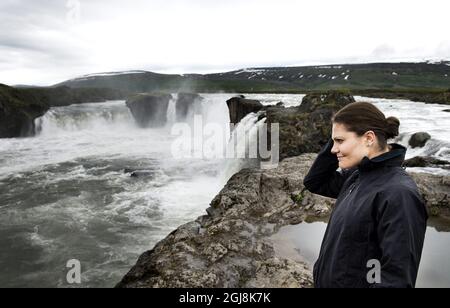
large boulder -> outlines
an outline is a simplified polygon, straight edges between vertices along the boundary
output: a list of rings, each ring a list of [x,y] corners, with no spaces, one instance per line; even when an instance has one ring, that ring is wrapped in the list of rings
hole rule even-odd
[[[412,135],[409,141],[409,145],[413,148],[421,147],[425,146],[426,142],[431,139],[431,137],[428,133],[424,132],[420,132]]]
[[[189,110],[193,110],[193,113],[196,114],[201,113],[201,102],[203,99],[200,95],[192,93],[179,93],[178,96],[176,106],[176,117],[177,121],[181,121],[186,120]]]
[[[429,174],[427,173],[420,173],[410,172],[410,174],[413,178],[416,183],[421,194],[424,200],[428,210],[429,215],[433,217],[437,217],[442,218],[445,222],[446,220],[450,226],[450,176]]]
[[[431,157],[426,157],[419,156],[406,160],[403,164],[404,167],[441,167],[445,165],[450,165],[450,162]]]
[[[39,117],[43,116],[50,108],[45,102],[24,91],[0,84],[0,138],[9,138],[33,136],[36,132],[34,120]]]
[[[172,98],[171,94],[139,94],[132,97],[127,100],[126,104],[130,110],[136,122],[139,126],[143,128],[152,127],[160,127],[165,125],[167,121],[167,112],[169,103]]]
[[[259,101],[255,100],[246,99],[241,96],[239,97],[234,97],[228,100],[227,103],[229,109],[230,117],[230,123],[236,124],[240,122],[244,117],[250,113],[255,112],[255,113],[261,110],[263,106]]]
[[[329,139],[331,135],[331,119],[334,114],[349,103],[355,102],[354,98],[350,95],[338,92],[330,92],[323,94],[313,94],[305,96],[300,106],[287,108],[273,107],[266,108],[266,114],[268,127],[273,123],[279,123],[280,132],[279,136],[280,156],[281,160],[288,157],[298,156],[303,153],[313,153],[318,152]]]

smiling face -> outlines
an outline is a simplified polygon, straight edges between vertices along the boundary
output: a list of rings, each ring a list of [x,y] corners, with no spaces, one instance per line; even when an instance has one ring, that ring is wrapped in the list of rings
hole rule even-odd
[[[333,123],[332,136],[334,143],[333,147],[331,152],[336,155],[339,161],[339,167],[343,169],[347,169],[352,168],[358,166],[361,161],[365,156],[369,156],[369,148],[367,145],[370,141],[367,135],[362,136],[358,136],[355,132],[351,132],[346,129],[345,125],[338,123]]]

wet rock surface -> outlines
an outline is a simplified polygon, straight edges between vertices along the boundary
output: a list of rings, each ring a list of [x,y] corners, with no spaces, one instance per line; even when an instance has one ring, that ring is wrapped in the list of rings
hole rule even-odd
[[[167,121],[167,113],[169,102],[172,98],[172,96],[168,94],[140,94],[132,97],[127,100],[126,105],[130,110],[136,122],[139,126],[143,128],[152,127],[160,127],[165,125]]]

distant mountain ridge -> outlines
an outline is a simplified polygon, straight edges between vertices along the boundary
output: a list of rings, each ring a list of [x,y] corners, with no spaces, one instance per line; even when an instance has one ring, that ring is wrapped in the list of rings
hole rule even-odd
[[[180,91],[211,92],[219,91],[242,92],[299,92],[307,90],[334,90],[338,89],[359,90],[373,89],[378,90],[425,89],[450,89],[450,61],[445,61],[410,63],[406,62],[396,63],[345,64],[290,67],[273,67],[247,68],[229,72],[209,74],[162,74],[145,71],[131,71],[91,74],[69,80],[59,84],[75,88],[112,88],[125,91],[136,92],[169,91],[173,92]]]

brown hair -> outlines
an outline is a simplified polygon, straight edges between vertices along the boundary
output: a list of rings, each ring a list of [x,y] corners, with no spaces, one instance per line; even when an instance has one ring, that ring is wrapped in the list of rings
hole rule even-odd
[[[399,131],[400,121],[395,117],[390,117],[386,118],[385,116],[377,107],[370,103],[362,102],[355,102],[347,105],[335,114],[332,119],[332,122],[342,124],[350,131],[355,132],[358,136],[362,136],[368,131],[373,131],[377,137],[380,149],[383,150],[387,147],[387,140],[395,137],[399,135]]]

